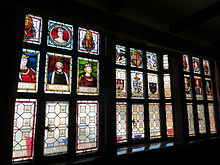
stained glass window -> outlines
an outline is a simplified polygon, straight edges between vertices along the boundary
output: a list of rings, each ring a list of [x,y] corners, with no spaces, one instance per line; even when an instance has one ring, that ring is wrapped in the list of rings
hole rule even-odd
[[[143,72],[135,71],[131,71],[131,90],[132,98],[144,98],[144,94],[143,90],[144,92],[143,85]]]
[[[203,92],[202,85],[202,81],[201,77],[194,76],[195,91],[197,100],[203,100]]]
[[[44,145],[44,155],[55,155],[65,153],[67,152],[68,136],[68,124],[69,118],[68,120],[69,110],[69,103],[64,101],[47,101],[46,104],[45,126]]]
[[[200,104],[197,105],[198,119],[199,129],[199,133],[202,134],[206,133],[206,125],[205,118],[204,105]]]
[[[77,101],[77,116],[76,127],[77,132],[76,147],[77,153],[83,152],[94,151],[98,149],[98,102],[96,101]]]
[[[144,138],[144,105],[142,104],[132,104],[132,138],[135,139],[140,139]]]
[[[149,73],[148,74],[148,95],[149,99],[159,99],[158,82],[158,76],[157,74]]]
[[[32,14],[27,14],[25,18],[25,19],[24,36],[23,41],[28,43],[39,44],[41,43],[42,27],[42,18],[38,16],[30,15]]]
[[[205,78],[205,86],[206,92],[207,100],[213,100],[213,89],[212,80],[209,78]]]
[[[150,70],[158,71],[156,70],[158,70],[158,66],[157,55],[156,53],[146,52],[147,65],[147,69]]]
[[[167,134],[168,137],[173,137],[174,135],[173,120],[173,114],[172,107],[172,103],[167,103],[165,104],[166,116],[166,120]]]
[[[209,61],[207,60],[203,60],[203,64],[204,74],[210,76],[211,74]]]
[[[50,20],[49,19],[48,26],[48,30],[47,45],[53,47],[65,49],[72,50],[73,48],[73,26],[68,24],[65,24],[63,23]]]
[[[199,58],[195,57],[192,57],[192,60],[193,72],[194,73],[200,74],[201,72],[200,62]]]
[[[208,103],[208,109],[209,115],[210,129],[211,134],[212,133],[216,133],[217,132],[216,128],[215,119],[214,104],[212,103]]]
[[[120,143],[127,142],[127,103],[121,102],[117,102],[116,105],[116,129],[117,143]]]
[[[45,74],[45,92],[48,93],[70,93],[71,89],[72,71],[72,60],[71,56],[61,54],[53,53],[47,53],[46,61]]]
[[[169,70],[169,64],[168,55],[163,55],[163,69],[165,70]]]
[[[130,49],[130,53],[131,67],[143,68],[143,54],[142,50],[131,48]]]
[[[183,58],[183,71],[189,72],[190,71],[189,64],[189,59],[188,55],[184,55],[182,56]]]
[[[78,51],[80,52],[92,54],[97,55],[99,55],[99,47],[100,37],[99,32],[92,30],[79,27],[78,32]]]
[[[34,155],[34,148],[35,130],[36,110],[36,105],[37,103],[35,99],[16,99],[15,107],[14,120],[13,139],[13,160],[16,161],[23,160],[32,159]]]
[[[159,103],[149,103],[149,117],[150,133],[150,139],[160,138],[161,137],[160,124],[160,116],[159,107]]]
[[[191,80],[190,75],[184,75],[185,92],[186,98],[187,99],[192,99],[192,91]]]
[[[126,57],[126,52],[127,54],[126,47],[125,46],[117,45],[116,46],[116,64],[119,65],[126,65],[127,64]]]
[[[78,61],[77,76],[77,94],[80,95],[98,95],[99,91],[99,65],[98,60],[78,57]]]
[[[171,87],[170,74],[164,74],[163,78],[164,82],[164,93],[165,99],[171,99]]]
[[[126,70],[124,69],[116,69],[116,97],[119,98],[126,98],[127,96],[127,87]]]
[[[187,109],[188,121],[189,135],[190,136],[195,136],[195,132],[194,121],[193,108],[193,104],[191,103],[187,103]]]
[[[19,79],[17,91],[20,92],[37,92],[38,88],[39,63],[40,53],[39,51],[27,49],[23,49],[21,57],[19,75]]]

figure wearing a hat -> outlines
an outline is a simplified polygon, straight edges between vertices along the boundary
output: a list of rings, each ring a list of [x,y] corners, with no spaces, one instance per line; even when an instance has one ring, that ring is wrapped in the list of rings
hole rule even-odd
[[[91,31],[90,30],[86,30],[86,33],[82,42],[82,43],[83,49],[84,47],[87,51],[91,51],[95,48],[95,44],[93,40],[93,36]]]
[[[57,59],[55,65],[55,70],[49,73],[48,76],[48,84],[56,84],[65,85],[69,85],[69,75],[65,72],[63,70],[63,60],[61,59]]]
[[[92,72],[92,64],[88,63],[84,65],[84,73],[80,74],[79,79],[79,86],[88,87],[97,87],[97,81],[96,77],[95,77],[91,74]]]
[[[35,83],[36,81],[36,73],[34,69],[28,67],[27,65],[29,56],[28,56],[24,54],[22,54],[20,66],[19,79],[20,82],[26,82]]]

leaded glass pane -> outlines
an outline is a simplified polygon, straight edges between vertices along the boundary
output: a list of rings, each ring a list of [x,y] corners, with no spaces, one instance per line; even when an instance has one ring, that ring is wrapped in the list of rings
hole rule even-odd
[[[116,69],[116,98],[126,98],[127,96],[127,85],[126,70],[124,69]]]
[[[92,30],[79,27],[78,32],[78,51],[80,52],[92,54],[97,55],[99,55],[99,48],[100,36],[99,32]]]
[[[40,17],[29,14],[27,14],[25,18],[24,36],[24,37],[23,41],[28,43],[39,44],[41,43],[42,27],[42,18]]]
[[[126,57],[126,52],[127,54],[126,47],[125,46],[117,45],[116,46],[116,64],[119,65],[126,65],[127,64]]]
[[[147,69],[150,70],[158,71],[156,70],[158,70],[158,66],[157,55],[158,54],[150,52],[146,52],[147,65]]]
[[[160,116],[159,107],[159,103],[149,103],[149,118],[150,134],[150,139],[160,138],[161,137],[160,124]]]
[[[66,94],[70,93],[71,89],[72,71],[72,60],[71,56],[61,54],[53,53],[47,53],[46,59],[45,76],[45,92],[48,93],[61,93]]]
[[[205,78],[205,86],[207,98],[207,100],[213,100],[214,99],[213,96],[213,89],[212,80],[209,78]]]
[[[189,59],[188,55],[184,55],[182,56],[183,58],[183,71],[189,72],[190,71],[189,64]]]
[[[12,157],[13,161],[25,160],[29,159],[33,159],[34,151],[35,128],[36,112],[36,105],[37,103],[35,99],[16,99],[15,108],[14,119],[13,138],[13,150]]]
[[[17,91],[20,92],[37,92],[38,88],[39,63],[40,53],[39,51],[27,49],[23,49],[20,63],[19,78],[18,86]]]
[[[65,24],[63,23],[50,20],[49,20],[48,24],[48,28],[47,45],[49,46],[58,48],[72,50],[73,48],[73,26],[68,24]]]
[[[190,136],[195,136],[195,130],[194,123],[193,108],[193,104],[191,103],[187,103],[187,109],[188,121],[189,135]]]
[[[171,87],[170,74],[164,74],[163,78],[164,82],[164,93],[165,99],[171,99]]]
[[[144,131],[145,133],[144,128],[144,105],[142,104],[132,104],[132,138],[135,139],[140,139],[144,138]]]
[[[141,99],[139,98],[144,98],[143,80],[143,72],[135,71],[131,71],[131,92],[132,98],[136,98]]]
[[[200,74],[201,72],[200,62],[199,58],[193,57],[192,56],[192,60],[193,72],[194,73]]]
[[[44,146],[44,155],[48,156],[51,155],[55,155],[62,154],[67,152],[68,136],[68,125],[69,117],[68,119],[69,111],[69,102],[63,101],[47,101],[46,104],[45,124]]]
[[[190,75],[184,75],[184,77],[185,91],[186,99],[192,99],[192,92],[191,79]]]
[[[130,58],[131,62],[130,60],[131,64],[131,67],[143,68],[143,54],[142,50],[131,48],[130,49]]]
[[[120,143],[127,142],[127,103],[121,102],[117,102],[116,105],[116,129],[117,143]]]
[[[168,137],[173,137],[174,135],[173,119],[173,118],[172,103],[167,103],[165,104],[166,116],[166,120],[167,134]]]
[[[195,91],[196,95],[196,99],[199,100],[203,100],[203,92],[202,85],[202,81],[201,77],[194,76]]]
[[[165,70],[169,70],[169,64],[168,55],[163,55],[163,69]]]
[[[98,102],[96,101],[77,101],[76,126],[77,133],[76,144],[76,149],[77,153],[92,151],[94,151],[98,149]]]
[[[203,60],[203,64],[204,74],[210,76],[211,74],[210,68],[210,64],[208,60]]]
[[[148,95],[149,99],[159,99],[159,95],[158,84],[158,76],[157,74],[149,73],[148,74]]]
[[[99,91],[99,64],[98,60],[78,57],[78,61],[77,76],[77,94],[80,95],[98,95]]]
[[[214,104],[212,103],[208,103],[208,109],[209,115],[210,129],[211,134],[212,133],[216,133],[217,132],[216,128],[215,119]]]
[[[199,129],[199,133],[202,134],[206,133],[206,127],[205,116],[204,109],[204,105],[200,104],[197,105],[198,119]]]

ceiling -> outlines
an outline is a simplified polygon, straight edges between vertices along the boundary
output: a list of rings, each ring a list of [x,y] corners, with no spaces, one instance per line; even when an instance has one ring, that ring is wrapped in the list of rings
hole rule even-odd
[[[220,12],[220,4],[219,0],[150,0],[152,1],[146,0],[100,0],[71,0],[90,6],[94,7],[124,18],[140,23],[169,34],[180,37],[189,41],[198,43],[205,46],[212,48],[218,48],[218,45],[220,45],[220,13],[218,12],[218,8]]]

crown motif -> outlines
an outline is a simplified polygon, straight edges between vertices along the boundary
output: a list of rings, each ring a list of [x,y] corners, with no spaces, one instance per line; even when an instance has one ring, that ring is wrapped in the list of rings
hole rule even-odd
[[[61,26],[56,30],[59,32],[64,32],[64,28]]]
[[[84,65],[85,69],[87,67],[92,67],[92,64],[88,63]]]
[[[28,59],[30,57],[26,55],[27,54],[22,54],[22,58]]]

